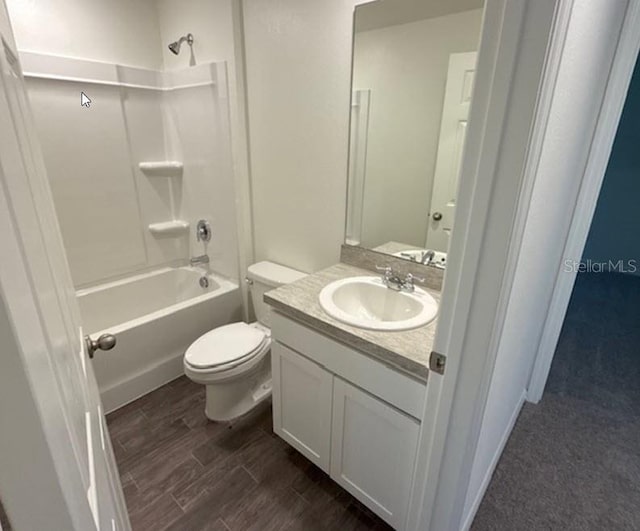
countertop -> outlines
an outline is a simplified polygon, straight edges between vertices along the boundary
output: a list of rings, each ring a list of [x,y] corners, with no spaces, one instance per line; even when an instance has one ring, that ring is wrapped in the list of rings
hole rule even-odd
[[[396,253],[404,251],[411,250],[422,249],[418,246],[414,246],[394,241],[390,241],[373,249],[372,250],[383,253],[388,254],[394,255]]]
[[[340,263],[295,282],[267,292],[264,296],[265,302],[281,313],[384,363],[399,371],[419,380],[426,381],[429,373],[428,365],[436,328],[437,318],[427,325],[412,330],[389,332],[373,331],[350,326],[334,319],[324,312],[319,303],[318,296],[321,290],[329,283],[340,279],[357,276],[373,276],[372,272],[342,263]],[[440,291],[423,288],[440,302]]]

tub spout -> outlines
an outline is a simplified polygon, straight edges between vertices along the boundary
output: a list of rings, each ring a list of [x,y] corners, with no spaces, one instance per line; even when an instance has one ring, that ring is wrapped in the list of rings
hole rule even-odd
[[[210,260],[208,254],[204,254],[199,256],[193,257],[190,260],[190,265],[193,266],[199,264],[209,264]]]

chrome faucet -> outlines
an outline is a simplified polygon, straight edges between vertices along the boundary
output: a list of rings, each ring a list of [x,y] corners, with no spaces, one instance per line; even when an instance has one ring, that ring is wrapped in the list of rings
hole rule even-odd
[[[389,266],[383,267],[376,266],[377,270],[382,271],[382,281],[385,286],[395,291],[414,292],[415,290],[415,280],[421,283],[425,283],[425,278],[417,277],[409,273],[403,278]]]
[[[408,292],[415,292],[415,283],[416,281],[422,284],[426,283],[425,282],[425,278],[421,277],[417,277],[410,273],[407,273],[402,285],[402,290]]]
[[[202,219],[198,221],[196,228],[196,238],[198,242],[203,242],[204,248],[204,254],[191,258],[189,262],[191,266],[202,264],[210,264],[210,259],[206,251],[207,247],[206,243],[210,241],[212,233],[211,227],[209,221]]]
[[[209,264],[210,260],[209,256],[207,254],[203,254],[203,255],[192,257],[189,262],[191,266],[197,265],[200,264]]]
[[[385,286],[396,291],[400,291],[401,280],[397,273],[394,273],[393,269],[389,266],[382,267],[380,266],[376,266],[377,270],[382,272],[382,276],[381,280]]]
[[[423,251],[421,258],[421,262],[423,265],[427,265],[431,264],[435,257],[435,252],[432,250],[428,250],[424,252]]]

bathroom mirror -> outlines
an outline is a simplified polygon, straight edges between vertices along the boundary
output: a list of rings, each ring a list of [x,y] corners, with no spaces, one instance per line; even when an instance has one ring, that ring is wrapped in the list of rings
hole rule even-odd
[[[379,0],[360,5],[355,9],[347,218],[345,242],[443,268],[455,212],[458,178],[470,105],[484,1],[480,0]]]

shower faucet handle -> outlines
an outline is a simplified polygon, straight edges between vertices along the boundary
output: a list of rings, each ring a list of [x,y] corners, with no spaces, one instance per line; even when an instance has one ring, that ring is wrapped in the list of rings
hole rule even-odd
[[[209,242],[211,240],[212,232],[210,224],[207,220],[202,219],[198,221],[196,228],[196,233],[197,241]]]

